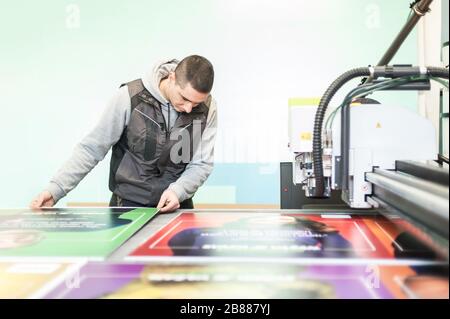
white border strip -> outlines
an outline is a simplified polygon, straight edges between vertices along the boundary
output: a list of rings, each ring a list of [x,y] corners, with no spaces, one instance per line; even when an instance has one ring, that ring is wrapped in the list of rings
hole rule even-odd
[[[148,249],[154,249],[154,247],[166,237],[176,228],[181,224],[183,223],[183,220],[181,220],[177,223],[171,228],[162,236],[156,241],[149,246]],[[154,234],[152,237],[155,236]]]
[[[172,264],[183,263],[202,264],[225,263],[276,263],[280,265],[286,264],[305,265],[388,265],[398,266],[425,265],[447,265],[447,263],[443,261],[430,261],[411,259],[390,259],[346,258],[309,258],[311,257],[303,258],[287,258],[253,257],[188,257],[166,256],[126,256],[123,261],[134,262],[144,262],[155,263],[164,262]]]
[[[373,244],[368,238],[367,236],[355,220],[354,223],[358,230],[359,230],[363,237],[367,242],[371,248],[372,251],[376,251],[376,247]]]
[[[386,235],[384,236],[387,236],[389,240],[391,240],[394,245],[403,252],[404,251],[403,247],[399,246],[401,245],[397,243],[395,239],[391,238],[393,237],[389,235],[389,233],[385,232],[387,231],[383,229],[379,223],[375,221],[375,223],[380,230]]]

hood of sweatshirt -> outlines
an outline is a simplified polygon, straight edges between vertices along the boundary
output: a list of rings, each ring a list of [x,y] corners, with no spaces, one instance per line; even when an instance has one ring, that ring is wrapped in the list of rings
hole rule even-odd
[[[157,62],[149,71],[145,73],[142,79],[144,86],[156,99],[164,105],[167,105],[169,102],[162,94],[159,88],[159,85],[162,79],[168,77],[169,73],[174,71],[179,62],[179,61],[174,59],[170,60],[162,60]]]
[[[159,88],[159,85],[162,79],[168,77],[169,73],[174,71],[179,62],[179,61],[174,59],[170,60],[162,60],[157,62],[148,72],[143,75],[142,79],[144,87],[161,103],[161,109],[169,130],[173,127],[177,118],[178,118],[179,114],[175,109],[169,102],[162,94]]]

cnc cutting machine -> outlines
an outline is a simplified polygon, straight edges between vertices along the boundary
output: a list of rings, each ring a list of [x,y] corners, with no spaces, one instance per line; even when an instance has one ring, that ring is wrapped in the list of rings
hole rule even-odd
[[[388,66],[391,60],[416,24],[428,11],[432,0],[420,0],[411,4],[411,14],[406,23],[376,66],[356,68],[345,72],[332,83],[318,102],[290,108],[289,119],[290,150],[294,155],[292,177],[293,183],[302,188],[307,198],[325,199],[339,191],[344,202],[351,208],[362,209],[374,208],[381,212],[386,211],[407,218],[426,230],[446,252],[448,259],[449,212],[448,132],[443,128],[448,126],[448,42],[444,45],[442,55],[442,67],[431,67],[404,65]],[[440,94],[440,122],[437,128],[432,122],[416,113],[394,105],[381,104],[366,97],[379,90],[430,90],[430,80],[442,83]],[[360,84],[347,94],[341,104],[331,112],[327,112],[330,102],[337,92],[348,82],[359,77],[363,78]]]
[[[367,98],[367,95],[378,90],[427,90],[430,86],[430,80],[448,79],[449,73],[448,68],[430,67],[392,66],[351,69],[334,81],[321,99],[319,105],[304,105],[290,109],[290,149],[294,153],[293,170],[293,183],[301,185],[307,197],[320,198],[328,198],[333,190],[341,190],[342,200],[354,209],[381,208],[396,212],[425,226],[443,238],[448,242],[449,218],[448,159],[445,167],[442,154],[438,154],[436,131],[432,123],[427,119],[407,109],[393,105],[380,104],[376,101]],[[327,106],[334,95],[349,80],[363,76],[369,77],[371,81],[366,81],[348,93],[343,102],[326,117]],[[442,82],[446,85],[448,94],[448,83]]]

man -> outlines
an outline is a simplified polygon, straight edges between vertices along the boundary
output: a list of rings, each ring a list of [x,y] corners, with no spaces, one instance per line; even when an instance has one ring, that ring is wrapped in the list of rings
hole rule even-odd
[[[90,134],[86,136],[76,148],[72,156],[57,173],[44,191],[37,196],[30,204],[30,208],[51,207],[71,190],[104,158],[112,146],[110,171],[109,187],[113,194],[109,206],[134,207],[157,207],[162,212],[169,212],[179,208],[193,208],[192,197],[200,186],[206,181],[213,168],[214,146],[217,122],[216,105],[210,94],[213,85],[214,73],[212,64],[203,57],[194,55],[187,57],[180,62],[174,60],[157,63],[153,70],[142,78],[123,85],[108,106],[99,123]]]

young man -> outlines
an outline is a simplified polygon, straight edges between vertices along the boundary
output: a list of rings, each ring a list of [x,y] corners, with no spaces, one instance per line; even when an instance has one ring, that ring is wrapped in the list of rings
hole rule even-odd
[[[214,147],[217,121],[216,104],[210,93],[213,85],[214,73],[212,64],[203,57],[195,55],[184,58],[181,62],[174,60],[157,63],[153,70],[142,78],[122,85],[93,131],[78,144],[72,156],[57,173],[44,191],[37,196],[30,204],[30,208],[51,207],[77,185],[106,155],[112,146],[109,187],[113,194],[109,206],[136,207],[158,207],[163,212],[169,212],[179,208],[193,208],[192,197],[200,186],[206,181],[213,168]]]

